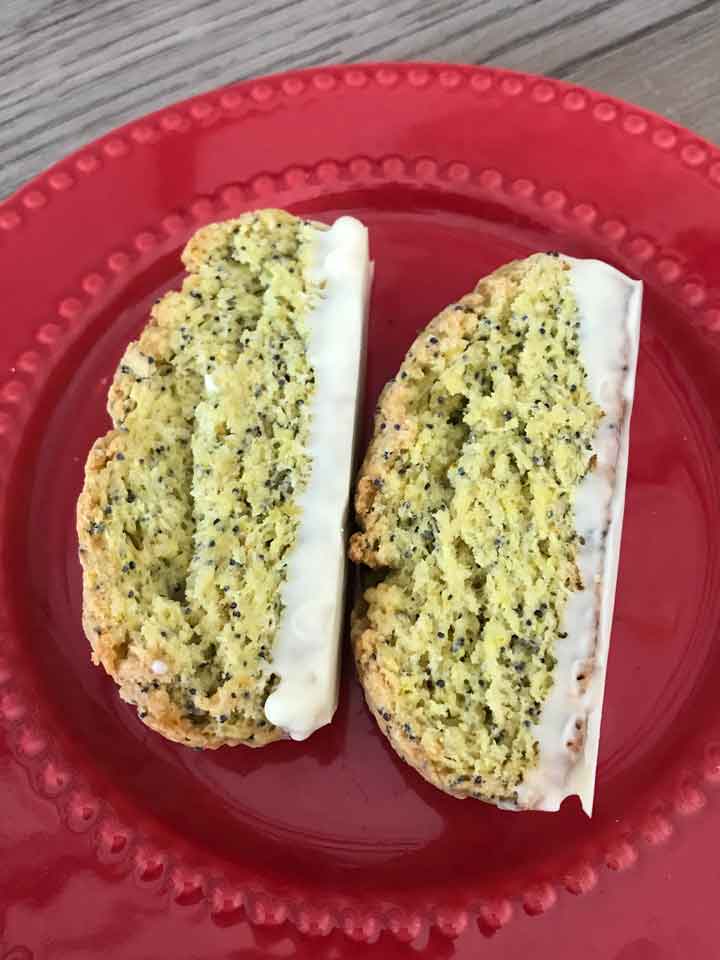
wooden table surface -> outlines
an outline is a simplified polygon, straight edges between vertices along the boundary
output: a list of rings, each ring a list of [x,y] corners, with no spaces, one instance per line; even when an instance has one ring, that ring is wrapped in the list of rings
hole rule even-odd
[[[294,67],[337,62],[386,59],[420,59],[493,64],[553,76],[599,89],[651,108],[709,138],[720,141],[720,0],[341,0],[69,0],[0,0],[0,198],[51,163],[116,125],[178,99],[242,78]]]

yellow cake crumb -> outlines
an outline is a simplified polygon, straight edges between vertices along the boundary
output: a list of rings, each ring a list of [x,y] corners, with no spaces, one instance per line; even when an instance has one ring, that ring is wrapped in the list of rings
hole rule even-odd
[[[578,312],[566,263],[556,256],[538,255],[506,267],[479,284],[476,291],[444,310],[418,338],[380,400],[373,439],[360,475],[356,503],[361,530],[351,541],[351,558],[377,569],[354,626],[356,658],[369,703],[397,750],[432,781],[457,794],[511,804],[527,770],[536,764],[538,746],[532,731],[553,682],[554,655],[567,598],[579,585],[574,507],[575,490],[593,464],[592,441],[602,413],[589,394],[579,354]]]
[[[243,742],[258,745],[282,735],[265,720],[263,706],[277,679],[271,667],[273,645],[281,612],[280,588],[285,576],[285,559],[296,538],[299,519],[298,496],[309,476],[309,401],[314,391],[314,372],[306,354],[305,312],[319,292],[308,277],[311,238],[317,227],[282,211],[268,210],[204,228],[193,237],[183,255],[189,274],[179,292],[170,292],[157,303],[139,340],[129,345],[116,374],[108,405],[115,428],[91,450],[78,509],[78,528],[84,572],[84,623],[96,658],[120,684],[122,697],[136,705],[144,721],[169,737],[201,747]]]

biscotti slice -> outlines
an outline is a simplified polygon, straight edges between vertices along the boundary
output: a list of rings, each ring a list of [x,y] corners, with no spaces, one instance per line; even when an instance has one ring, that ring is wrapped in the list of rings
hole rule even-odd
[[[642,292],[641,285],[601,262],[540,253],[501,268],[433,320],[412,345],[398,373],[381,394],[373,437],[357,483],[356,510],[361,531],[351,538],[351,559],[376,569],[353,622],[353,640],[357,666],[369,706],[397,752],[433,784],[458,797],[474,797],[511,809],[557,810],[564,798],[577,793],[588,815],[592,809],[603,694],[620,545]]]
[[[197,747],[243,744],[258,746],[287,735],[300,740],[331,720],[337,702],[338,656],[346,550],[344,531],[351,479],[354,429],[360,392],[370,271],[366,228],[354,218],[341,217],[330,229],[277,210],[264,210],[200,229],[182,254],[188,273],[180,292],[170,292],[157,303],[139,340],[128,345],[108,395],[113,429],[91,448],[77,514],[81,561],[84,569],[83,616],[94,659],[118,682],[122,698],[135,706],[145,723],[168,738]]]

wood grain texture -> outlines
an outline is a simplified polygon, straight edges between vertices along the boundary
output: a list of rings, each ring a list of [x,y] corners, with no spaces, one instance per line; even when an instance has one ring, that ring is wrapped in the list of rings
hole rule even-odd
[[[714,140],[720,140],[720,0],[425,0],[347,0],[340,4],[333,0],[167,0],[1,0],[0,11],[0,198],[54,161],[117,124],[192,94],[246,77],[294,67],[372,59],[431,59],[495,64],[559,77],[606,91],[656,110]]]

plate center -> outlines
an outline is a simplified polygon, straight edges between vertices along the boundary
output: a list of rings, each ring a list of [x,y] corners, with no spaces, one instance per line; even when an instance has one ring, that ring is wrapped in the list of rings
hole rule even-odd
[[[334,723],[303,744],[279,743],[256,751],[240,748],[199,753],[166,742],[145,728],[117,696],[112,683],[92,665],[80,622],[80,581],[73,515],[91,442],[109,427],[103,410],[110,377],[128,340],[137,333],[154,298],[177,280],[177,250],[157,262],[94,317],[81,342],[65,354],[38,405],[34,428],[18,468],[30,492],[8,531],[14,564],[13,584],[27,650],[57,728],[94,779],[143,823],[158,821],[232,865],[256,868],[283,878],[317,876],[319,883],[361,888],[381,882],[406,889],[473,882],[497,888],[559,856],[571,859],[654,793],[660,771],[675,765],[680,743],[698,736],[717,711],[711,676],[720,654],[712,648],[718,625],[717,502],[715,478],[720,474],[709,383],[697,377],[700,349],[684,319],[651,289],[647,293],[632,440],[624,539],[602,735],[596,816],[588,822],[573,799],[558,815],[506,813],[478,803],[445,797],[396,758],[367,713],[347,656],[340,709]],[[440,308],[471,288],[477,278],[509,259],[541,249],[562,249],[574,255],[604,255],[517,218],[480,210],[468,216],[449,209],[389,205],[370,197],[355,213],[370,225],[376,270],[368,359],[368,410],[417,333]],[[319,215],[328,219],[346,210],[325,209]]]

